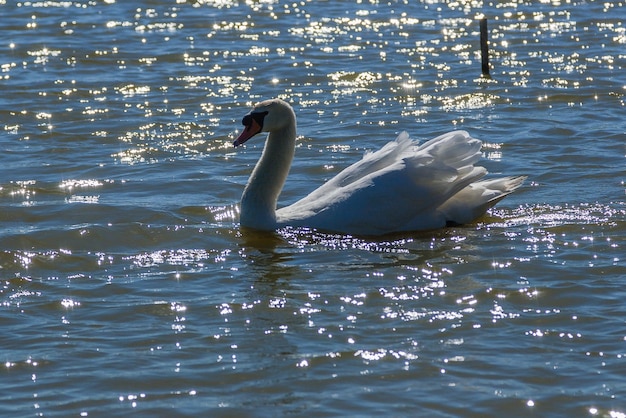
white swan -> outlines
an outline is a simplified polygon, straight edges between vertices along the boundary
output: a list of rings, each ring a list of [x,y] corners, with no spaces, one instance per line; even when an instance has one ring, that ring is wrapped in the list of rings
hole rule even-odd
[[[472,165],[481,158],[481,142],[464,131],[455,131],[444,134],[419,146],[404,132],[375,152],[366,153],[362,159],[344,170],[307,196],[291,205],[276,210],[277,200],[286,179],[295,152],[296,126],[295,113],[289,104],[279,98],[259,103],[241,120],[245,128],[234,142],[235,148],[260,132],[269,132],[263,152],[251,175],[241,198],[240,226],[262,230],[273,230],[282,226],[304,226],[323,230],[360,235],[378,235],[399,232],[438,229],[447,225],[469,223],[484,214],[486,210],[520,186],[526,177],[508,177],[479,181],[487,172],[485,168]]]

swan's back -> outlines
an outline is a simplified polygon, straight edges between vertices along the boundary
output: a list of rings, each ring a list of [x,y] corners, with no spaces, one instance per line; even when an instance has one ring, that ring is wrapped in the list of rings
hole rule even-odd
[[[434,229],[453,223],[467,223],[482,215],[487,209],[520,185],[524,178],[507,178],[478,182],[487,172],[483,167],[473,166],[481,157],[481,142],[464,131],[453,131],[435,138],[419,146],[404,132],[376,152],[366,153],[362,160],[350,166],[309,195],[295,203],[277,211],[278,224],[299,225],[354,234],[375,235],[393,232]]]

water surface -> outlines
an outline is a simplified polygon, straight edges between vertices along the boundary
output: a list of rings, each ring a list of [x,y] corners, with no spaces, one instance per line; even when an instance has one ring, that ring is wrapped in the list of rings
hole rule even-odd
[[[6,416],[280,416],[626,416],[625,241],[624,157],[626,153],[624,3],[600,1],[366,1],[100,1],[1,1],[0,82],[0,322],[3,326],[0,409]],[[245,148],[232,149],[243,116],[254,102],[277,96],[292,102],[298,115],[299,131],[296,159],[280,203],[290,204],[404,129],[421,141],[453,129],[465,129],[485,142],[483,164],[494,175],[528,174],[527,184],[475,224],[433,232],[371,239],[289,228],[270,235],[241,231],[237,222],[239,196],[262,147],[262,137],[249,141]],[[479,18],[488,17],[493,78],[480,78]]]

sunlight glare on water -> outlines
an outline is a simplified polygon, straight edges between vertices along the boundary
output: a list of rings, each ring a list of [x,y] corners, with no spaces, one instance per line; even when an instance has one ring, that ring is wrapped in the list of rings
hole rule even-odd
[[[625,214],[624,158],[626,151],[623,2],[594,1],[279,1],[0,1],[3,33],[0,47],[0,319],[3,325],[1,415],[220,415],[265,416],[269,415],[580,416],[625,416],[624,256]],[[454,129],[464,129],[483,141],[483,165],[494,175],[529,175],[526,184],[473,225],[372,239],[287,226],[273,234],[239,229],[239,197],[264,144],[260,135],[234,150],[242,118],[254,103],[272,96],[290,101],[299,116],[296,157],[278,205],[291,204],[403,130],[422,141]],[[478,21],[488,18],[491,78],[481,77]]]

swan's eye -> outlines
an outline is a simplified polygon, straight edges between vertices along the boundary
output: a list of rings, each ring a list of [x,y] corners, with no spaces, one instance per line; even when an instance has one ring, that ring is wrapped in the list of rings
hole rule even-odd
[[[256,122],[262,129],[263,125],[263,123],[265,116],[270,112],[266,111],[263,111],[265,112],[256,112],[245,115],[242,120],[242,124],[247,127],[248,127],[254,122]]]

